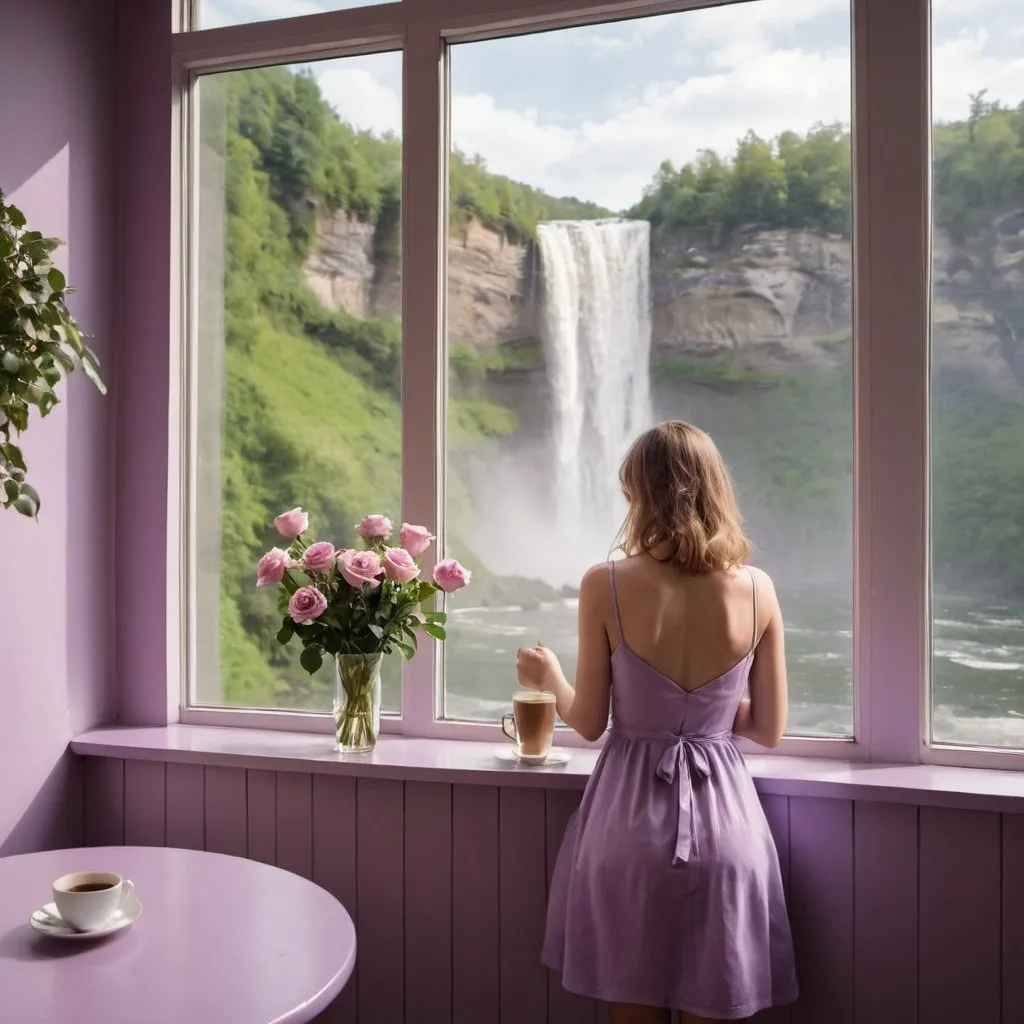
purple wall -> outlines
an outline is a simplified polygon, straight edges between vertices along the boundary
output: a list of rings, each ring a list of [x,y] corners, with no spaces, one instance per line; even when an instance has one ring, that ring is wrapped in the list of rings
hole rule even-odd
[[[337,896],[356,920],[359,949],[354,979],[318,1024],[603,1024],[604,1008],[564,992],[557,979],[538,963],[547,885],[564,828],[581,795],[570,790],[411,781],[180,763],[88,757],[86,835],[90,845],[147,844],[196,848],[255,858],[311,878]],[[763,802],[780,853],[797,953],[802,994],[798,1005],[758,1015],[757,1024],[1015,1024],[1024,1020],[1024,814],[833,798],[763,795]]]
[[[22,444],[44,504],[38,525],[10,511],[0,511],[0,707],[0,855],[73,842],[81,837],[81,771],[65,748],[72,734],[113,717],[111,584],[113,463],[112,456],[113,402],[101,399],[83,379],[72,379],[60,407],[45,420],[33,423]],[[78,291],[72,307],[104,364],[108,383],[112,383],[113,273],[113,4],[107,0],[35,0],[31,3],[4,3],[0,23],[0,185],[25,211],[31,226],[68,243],[57,259]]]

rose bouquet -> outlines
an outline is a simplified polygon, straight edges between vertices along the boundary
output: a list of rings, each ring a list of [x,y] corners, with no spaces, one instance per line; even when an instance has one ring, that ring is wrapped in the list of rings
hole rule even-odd
[[[452,558],[437,562],[430,581],[422,579],[418,559],[436,538],[424,527],[404,523],[399,532],[399,546],[388,545],[395,528],[384,515],[368,515],[355,528],[365,548],[336,550],[329,541],[306,542],[309,515],[298,507],[275,518],[275,527],[290,543],[287,550],[276,547],[259,559],[256,586],[281,585],[283,620],[276,640],[285,645],[297,636],[303,646],[299,662],[310,675],[319,670],[326,656],[333,658],[336,668],[335,722],[338,749],[352,753],[373,750],[379,730],[380,702],[380,670],[383,656],[396,650],[409,659],[417,650],[417,628],[440,642],[445,640],[446,613],[422,608],[439,590],[451,594],[469,584],[472,574]]]

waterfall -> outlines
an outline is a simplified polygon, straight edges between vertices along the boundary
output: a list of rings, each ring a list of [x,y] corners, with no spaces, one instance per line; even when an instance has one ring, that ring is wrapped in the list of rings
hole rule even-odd
[[[537,233],[540,256],[542,307],[541,333],[552,399],[551,421],[555,518],[559,545],[569,545],[568,560],[576,579],[589,564],[604,557],[626,510],[618,484],[618,465],[635,435],[652,424],[649,373],[651,321],[649,274],[650,227],[647,221],[606,220],[602,221],[558,221],[539,224]]]

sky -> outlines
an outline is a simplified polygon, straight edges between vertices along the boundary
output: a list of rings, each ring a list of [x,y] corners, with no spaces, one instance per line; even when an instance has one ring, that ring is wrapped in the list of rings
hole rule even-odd
[[[455,46],[451,54],[451,136],[454,145],[467,154],[483,156],[490,170],[553,193],[592,200],[618,212],[637,202],[663,159],[682,164],[707,147],[728,155],[748,129],[770,138],[785,130],[805,131],[818,122],[850,122],[851,50],[849,0],[754,0],[708,9]],[[933,107],[936,118],[945,120],[966,117],[971,93],[988,88],[988,98],[1016,105],[1024,100],[1024,4],[1019,0],[933,0]],[[343,119],[365,130],[401,132],[401,56],[395,53],[337,59],[310,65],[325,96]],[[356,6],[325,0],[202,0],[204,27]]]

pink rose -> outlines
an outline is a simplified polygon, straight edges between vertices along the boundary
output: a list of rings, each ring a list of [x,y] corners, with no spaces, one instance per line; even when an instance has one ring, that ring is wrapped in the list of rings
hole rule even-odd
[[[310,545],[302,555],[302,567],[308,571],[317,572],[328,572],[333,566],[336,556],[335,550],[330,542],[322,541]]]
[[[296,591],[289,600],[289,613],[291,617],[297,624],[304,625],[310,624],[322,615],[327,607],[326,598],[315,587],[307,586]]]
[[[369,584],[372,590],[380,586],[380,581],[377,577],[381,575],[383,570],[380,559],[376,553],[368,551],[358,551],[350,549],[339,553],[337,559],[339,568],[344,579],[353,587],[360,588],[365,584]]]
[[[291,561],[287,553],[279,548],[275,547],[260,559],[257,568],[257,587],[276,584],[280,583],[286,570],[291,567]]]
[[[384,539],[390,537],[393,530],[393,523],[384,515],[368,515],[355,528],[359,536],[364,539]]]
[[[403,548],[414,558],[419,556],[425,552],[435,538],[425,527],[403,523],[400,532],[400,541]]]
[[[384,565],[387,578],[398,583],[406,583],[416,578],[420,573],[420,569],[408,551],[402,548],[386,548],[384,556]]]
[[[277,516],[274,521],[274,525],[281,535],[288,539],[294,540],[308,529],[309,521],[308,513],[304,512],[299,506]]]
[[[442,591],[448,594],[454,593],[469,584],[471,580],[471,572],[464,568],[456,559],[445,559],[436,564],[433,573],[433,581]]]

